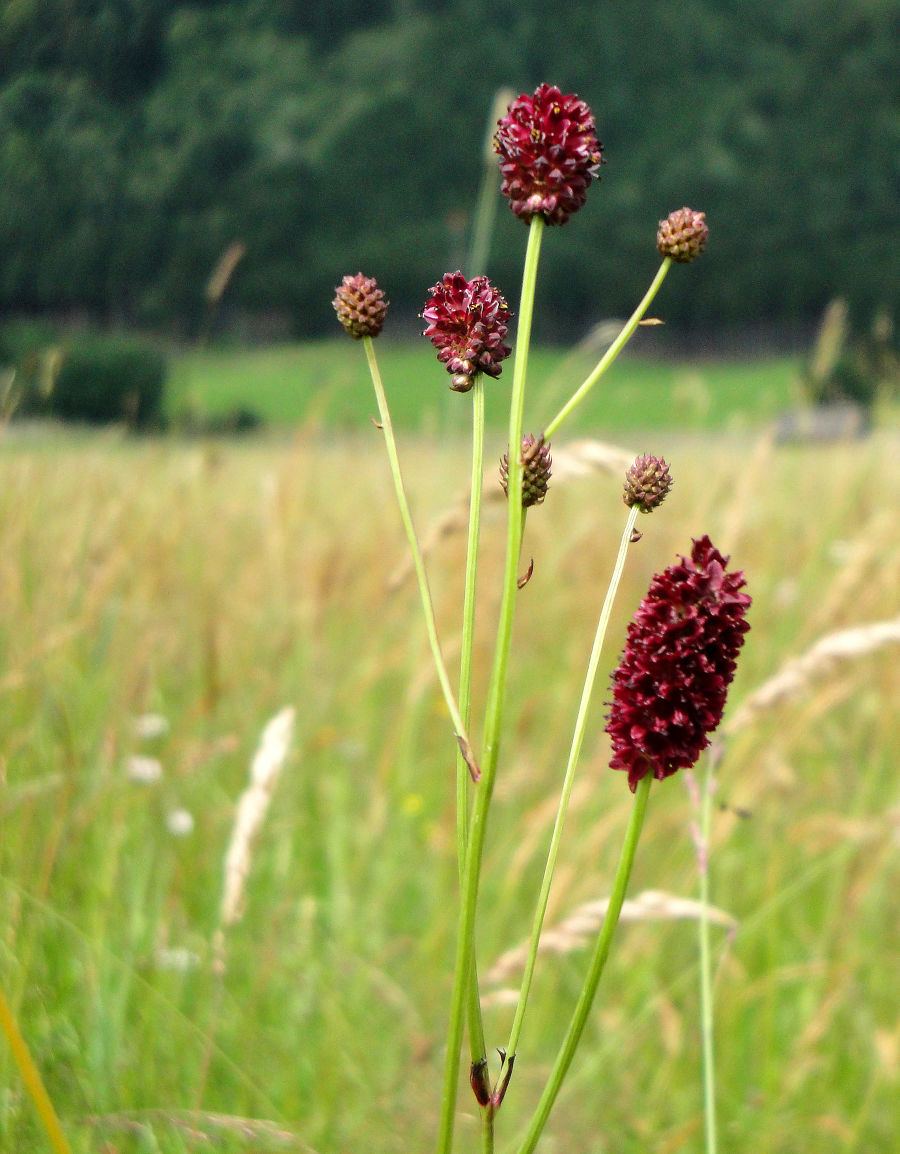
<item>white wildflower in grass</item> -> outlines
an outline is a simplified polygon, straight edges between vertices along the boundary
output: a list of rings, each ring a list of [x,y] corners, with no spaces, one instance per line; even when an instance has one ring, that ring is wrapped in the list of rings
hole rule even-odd
[[[157,758],[141,755],[132,755],[126,761],[125,767],[128,778],[135,783],[145,785],[155,784],[160,781],[163,775],[163,768],[161,763]]]
[[[155,951],[155,962],[158,969],[175,972],[186,972],[196,967],[201,961],[200,955],[194,951],[184,947],[161,947]]]
[[[171,835],[177,837],[184,837],[190,835],[195,827],[194,817],[187,809],[180,807],[170,811],[166,818],[166,827]]]
[[[143,740],[152,740],[165,736],[169,731],[169,721],[164,715],[150,712],[136,717],[134,723],[135,736]]]

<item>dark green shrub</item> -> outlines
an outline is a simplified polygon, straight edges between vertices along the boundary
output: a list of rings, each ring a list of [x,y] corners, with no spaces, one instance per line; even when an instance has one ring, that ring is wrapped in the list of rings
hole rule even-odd
[[[49,396],[60,357],[53,326],[44,320],[14,319],[0,326],[0,370],[14,370],[12,389],[14,401],[13,413],[17,416],[32,416],[47,412]]]
[[[93,336],[81,338],[65,347],[50,395],[50,411],[59,418],[99,424],[124,421],[134,428],[146,428],[160,423],[167,368],[164,356],[151,346],[118,336]]]

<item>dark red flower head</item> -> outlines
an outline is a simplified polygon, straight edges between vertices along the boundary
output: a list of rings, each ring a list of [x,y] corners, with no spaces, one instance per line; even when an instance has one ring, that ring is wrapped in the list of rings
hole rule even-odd
[[[742,571],[726,572],[728,558],[722,557],[707,536],[693,542],[692,555],[655,576],[628,629],[626,647],[613,679],[613,698],[606,728],[611,738],[613,753],[611,768],[627,770],[631,792],[648,772],[661,781],[681,768],[690,768],[709,743],[708,736],[721,722],[728,686],[734,677],[736,659],[750,624],[744,618],[752,599],[740,591],[746,583]]]
[[[342,284],[336,288],[333,303],[339,321],[347,333],[356,340],[366,337],[375,337],[381,332],[389,303],[374,278],[366,277],[361,272],[355,275],[345,275],[342,279]]]
[[[500,155],[501,192],[509,198],[511,210],[527,223],[534,215],[541,214],[548,224],[562,224],[585,203],[587,188],[603,162],[602,145],[596,137],[594,118],[587,104],[574,95],[563,95],[558,88],[541,83],[532,97],[524,93],[512,101],[505,116],[499,120],[494,139],[495,151]]]
[[[438,358],[454,376],[450,388],[460,392],[467,392],[472,388],[476,373],[483,372],[494,379],[501,374],[501,362],[510,355],[511,349],[503,343],[511,314],[503,297],[490,283],[487,277],[476,277],[469,283],[461,272],[447,273],[432,289],[422,315],[428,326],[424,331],[438,351]]]

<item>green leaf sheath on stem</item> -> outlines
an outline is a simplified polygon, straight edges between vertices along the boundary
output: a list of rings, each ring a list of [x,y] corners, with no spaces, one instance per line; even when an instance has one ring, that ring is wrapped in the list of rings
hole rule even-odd
[[[518,320],[509,426],[510,464],[508,483],[508,513],[506,565],[494,658],[486,706],[481,779],[476,793],[469,826],[459,912],[454,975],[447,1040],[441,1120],[437,1146],[438,1154],[450,1154],[459,1076],[459,1059],[462,1041],[462,1024],[472,966],[476,910],[486,824],[496,771],[504,695],[517,587],[517,574],[524,519],[521,499],[523,471],[520,456],[525,384],[537,269],[544,223],[540,216],[534,216],[530,223]]]
[[[548,439],[553,435],[562,423],[581,402],[613,362],[632,336],[661,286],[672,263],[671,258],[665,257],[645,295],[619,334],[590,374],[544,430],[544,436]]]
[[[72,1154],[70,1145],[63,1131],[54,1107],[26,1042],[19,1029],[15,1016],[4,995],[0,989],[0,1027],[6,1037],[15,1062],[19,1070],[28,1093],[32,1100],[48,1138],[51,1147],[56,1154]]]
[[[365,336],[363,340],[375,393],[398,504],[411,551],[420,592],[428,637],[440,685],[452,721],[459,746],[473,779],[477,779],[480,772],[452,689],[440,646],[427,576],[404,488],[389,409],[371,337]]]
[[[648,773],[637,784],[632,808],[603,923],[595,946],[590,968],[570,1022],[567,1032],[540,1100],[528,1128],[525,1139],[518,1148],[518,1154],[532,1154],[543,1131],[581,1038],[608,955],[613,935],[618,922],[643,824],[653,776]]]
[[[635,506],[630,509],[621,538],[617,557],[601,611],[589,661],[569,754],[556,818],[534,918],[528,952],[515,1015],[507,1047],[507,1053],[511,1060],[515,1057],[537,957],[541,932],[546,912],[569,801],[574,783],[575,771],[580,755],[598,667],[613,603],[619,586],[634,525],[639,509]]]

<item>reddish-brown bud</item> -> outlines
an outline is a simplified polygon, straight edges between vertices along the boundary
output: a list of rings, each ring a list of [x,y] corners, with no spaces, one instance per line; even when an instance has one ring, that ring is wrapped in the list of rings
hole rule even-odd
[[[565,95],[556,87],[541,83],[532,97],[523,93],[511,103],[505,116],[500,119],[494,139],[495,151],[500,155],[501,191],[508,198],[512,211],[527,223],[536,215],[541,215],[548,224],[562,224],[585,203],[587,189],[592,179],[599,179],[598,170],[603,161],[602,145],[596,137],[594,118],[588,105],[573,94]]]
[[[752,599],[740,591],[746,583],[742,571],[727,572],[728,558],[722,556],[706,536],[694,541],[691,556],[655,576],[628,630],[625,650],[612,679],[613,697],[606,727],[612,743],[611,768],[626,770],[631,791],[647,773],[660,780],[683,768],[690,768],[710,742],[707,736],[719,726],[740,648],[749,625],[745,618]]]
[[[356,340],[366,337],[375,337],[381,332],[389,303],[374,278],[365,277],[361,272],[354,276],[348,275],[344,276],[341,285],[337,287],[333,305],[339,321],[347,333]]]
[[[687,263],[693,260],[703,252],[709,235],[704,212],[698,212],[686,207],[671,213],[666,219],[660,222],[657,237],[657,249],[661,256],[668,257],[678,263]]]
[[[664,459],[648,455],[640,455],[626,471],[623,498],[625,504],[630,507],[637,506],[640,512],[646,514],[661,504],[672,485],[669,467]]]
[[[522,506],[526,508],[542,503],[548,491],[552,460],[549,443],[545,443],[542,436],[537,438],[530,434],[522,436],[521,449],[521,459],[523,466],[522,495]],[[502,457],[500,463],[500,482],[504,492],[508,497],[509,457],[508,451]]]

